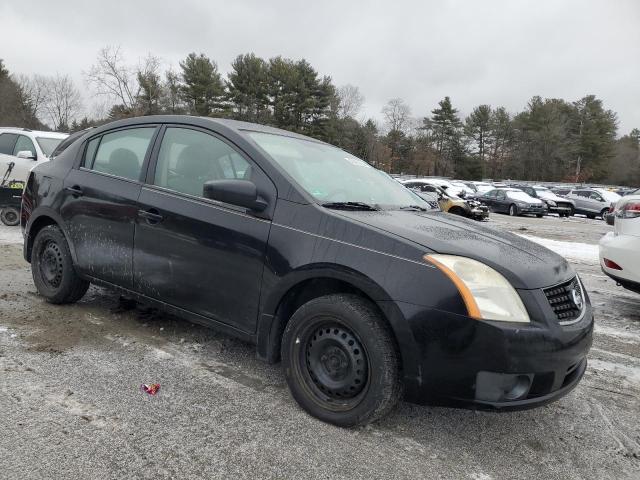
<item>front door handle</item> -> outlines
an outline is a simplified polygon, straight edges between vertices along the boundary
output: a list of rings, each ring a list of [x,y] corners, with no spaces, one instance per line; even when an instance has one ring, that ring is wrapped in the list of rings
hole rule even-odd
[[[152,208],[148,210],[139,210],[138,213],[139,216],[146,219],[147,223],[152,224],[156,224],[162,221],[164,218],[156,209]]]
[[[83,190],[78,186],[76,185],[72,187],[65,187],[65,191],[66,191],[71,193],[73,197],[79,197],[83,195]]]

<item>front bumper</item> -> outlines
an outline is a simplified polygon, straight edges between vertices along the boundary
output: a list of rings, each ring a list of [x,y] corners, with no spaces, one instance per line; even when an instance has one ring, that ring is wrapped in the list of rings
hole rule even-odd
[[[518,206],[518,210],[520,214],[527,214],[544,215],[548,213],[548,209],[545,207],[530,207],[532,206],[526,207]]]
[[[484,206],[477,206],[475,207],[471,207],[471,218],[475,220],[483,220],[489,218],[489,212],[488,207]]]
[[[419,351],[420,379],[405,379],[407,400],[418,404],[435,404],[486,409],[509,410],[531,408],[551,402],[567,394],[578,384],[586,369],[586,357],[592,342],[593,312],[587,301],[582,319],[573,325],[561,326],[549,306],[543,291],[520,291],[532,319],[531,324],[511,324],[504,322],[481,321],[464,316],[407,304],[399,305],[410,326]],[[533,303],[538,302],[538,307],[530,308]]]
[[[570,214],[572,210],[570,207],[558,206],[548,206],[548,212],[551,213],[555,213],[561,215]]]

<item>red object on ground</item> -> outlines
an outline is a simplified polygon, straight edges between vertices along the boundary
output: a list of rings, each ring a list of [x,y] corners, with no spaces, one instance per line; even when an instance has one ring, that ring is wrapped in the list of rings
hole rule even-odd
[[[142,384],[141,386],[141,390],[146,393],[150,395],[154,395],[158,392],[160,388],[160,384],[156,383],[152,384]]]

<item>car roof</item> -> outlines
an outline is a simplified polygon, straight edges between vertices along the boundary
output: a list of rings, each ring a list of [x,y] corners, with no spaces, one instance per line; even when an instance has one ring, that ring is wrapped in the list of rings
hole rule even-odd
[[[236,132],[242,134],[248,131],[274,134],[306,140],[321,144],[330,145],[325,142],[303,135],[274,127],[242,121],[222,118],[215,118],[198,116],[180,115],[151,115],[149,116],[133,117],[119,120],[102,125],[95,129],[95,133],[100,133],[106,130],[122,127],[148,123],[177,123],[196,124],[204,122],[227,128]],[[338,148],[332,145],[334,148]]]
[[[17,127],[0,127],[0,133],[12,133],[23,134],[28,133],[32,134],[36,136],[54,138],[65,138],[69,135],[67,133],[46,131],[31,130],[29,129]]]

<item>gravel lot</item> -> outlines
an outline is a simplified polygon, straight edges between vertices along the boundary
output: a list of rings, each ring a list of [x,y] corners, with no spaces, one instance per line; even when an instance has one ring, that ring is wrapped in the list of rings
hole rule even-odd
[[[253,347],[199,326],[142,307],[127,311],[119,304],[117,295],[94,286],[78,305],[57,307],[46,303],[35,292],[28,264],[22,260],[19,228],[0,226],[0,465],[0,478],[411,478],[491,479],[522,478],[565,479],[640,479],[640,296],[623,290],[601,273],[594,255],[599,238],[610,228],[601,221],[582,218],[515,218],[493,214],[489,224],[524,235],[565,254],[580,273],[597,311],[597,326],[587,374],[577,389],[559,402],[535,410],[500,414],[403,404],[385,420],[364,428],[345,430],[321,423],[302,412],[290,397],[280,368],[257,361]],[[140,392],[140,383],[160,382],[161,392],[152,397]]]

